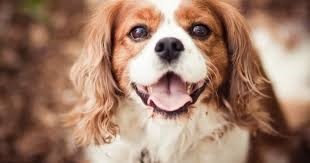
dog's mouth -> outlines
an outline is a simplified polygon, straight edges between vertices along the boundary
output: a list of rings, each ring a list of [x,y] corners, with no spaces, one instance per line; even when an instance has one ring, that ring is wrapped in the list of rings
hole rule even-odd
[[[191,83],[185,82],[177,75],[173,73],[168,73],[163,76],[160,79],[157,83],[148,86],[140,85],[133,83],[132,85],[138,95],[144,103],[145,105],[150,106],[154,109],[154,112],[158,112],[164,114],[168,116],[177,115],[187,112],[190,106],[196,102],[201,94],[204,90],[206,86],[205,80],[195,83]]]

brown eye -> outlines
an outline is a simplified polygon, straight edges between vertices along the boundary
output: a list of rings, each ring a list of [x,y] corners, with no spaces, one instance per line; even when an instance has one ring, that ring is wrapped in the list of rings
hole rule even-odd
[[[191,29],[190,34],[194,37],[196,37],[200,39],[204,39],[208,37],[210,35],[211,31],[206,25],[200,24],[196,24],[198,25],[193,25]]]
[[[133,28],[132,28],[129,34],[130,38],[135,41],[141,41],[147,38],[149,34],[147,27],[143,26],[137,26]]]

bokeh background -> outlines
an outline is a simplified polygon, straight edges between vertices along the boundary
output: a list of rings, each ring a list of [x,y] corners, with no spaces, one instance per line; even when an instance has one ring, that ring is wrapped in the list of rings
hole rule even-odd
[[[61,115],[71,109],[78,100],[77,96],[68,78],[69,70],[75,58],[79,55],[83,43],[82,28],[86,21],[89,9],[96,5],[98,0],[0,0],[0,163],[81,163],[88,162],[82,148],[75,147],[70,137],[70,130],[62,128]],[[310,123],[310,1],[306,0],[225,0],[237,7],[247,19],[253,31],[254,38],[267,72],[273,83],[290,126],[292,130],[300,135],[302,141],[295,141],[303,144],[304,148],[299,152],[305,156],[310,155],[310,132],[308,128]]]

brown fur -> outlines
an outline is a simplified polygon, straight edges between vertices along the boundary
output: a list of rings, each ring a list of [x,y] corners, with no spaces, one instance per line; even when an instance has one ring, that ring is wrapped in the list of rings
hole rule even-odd
[[[114,109],[118,103],[118,97],[116,93],[119,89],[113,78],[113,75],[111,69],[111,61],[110,61],[112,49],[112,39],[111,34],[113,29],[116,11],[117,12],[120,8],[121,1],[114,2],[110,1],[103,6],[98,7],[94,13],[87,28],[86,34],[88,35],[83,53],[72,68],[71,77],[75,87],[80,91],[85,99],[84,103],[76,108],[69,116],[69,123],[76,126],[74,132],[76,139],[79,144],[87,144],[92,143],[101,144],[110,142],[117,132],[117,127],[111,120]]]
[[[261,131],[268,133],[280,130],[281,127],[285,128],[285,125],[280,127],[273,124],[271,119],[278,119],[282,124],[283,120],[276,100],[273,93],[272,87],[263,70],[261,63],[251,42],[248,29],[244,19],[237,10],[227,4],[210,0],[206,1],[195,0],[191,5],[184,3],[176,15],[179,23],[186,31],[193,22],[200,22],[208,25],[212,32],[209,38],[205,40],[194,40],[195,44],[208,56],[208,63],[210,72],[209,77],[211,80],[210,87],[211,91],[206,91],[203,96],[208,97],[213,95],[213,100],[218,101],[219,107],[225,109],[229,119],[235,123],[250,129],[254,132]]]
[[[209,73],[211,90],[205,92],[204,96],[209,96],[227,116],[227,119],[236,124],[252,131],[252,135],[257,134],[259,139],[252,138],[259,141],[252,141],[254,146],[261,144],[260,138],[264,138],[273,140],[277,137],[267,135],[271,133],[284,133],[286,126],[282,114],[281,114],[270,83],[267,78],[262,68],[261,63],[250,40],[248,28],[242,16],[232,7],[224,3],[212,0],[203,1],[201,0],[195,0],[191,6],[186,6],[176,15],[181,26],[186,30],[192,22],[185,20],[193,20],[203,22],[209,25],[213,32],[208,40],[195,40],[195,44],[206,53],[210,59],[210,63],[207,63],[212,70],[214,75]],[[160,14],[147,7],[143,8],[144,14],[138,14],[140,9],[131,6],[126,8],[123,1],[107,1],[95,11],[95,15],[89,23],[85,51],[72,69],[72,79],[75,86],[81,92],[86,101],[72,113],[69,120],[71,124],[76,125],[75,134],[79,143],[86,144],[94,142],[98,144],[109,143],[113,137],[118,133],[117,124],[112,123],[112,116],[116,109],[121,91],[125,97],[129,90],[129,82],[126,70],[126,66],[131,58],[140,51],[146,42],[133,43],[127,36],[127,33],[135,24],[141,21],[151,27],[151,33],[156,31],[161,19]],[[259,154],[263,148],[253,148],[252,150]],[[128,15],[122,15],[125,14],[132,13]],[[198,10],[193,10],[193,7]]]
[[[248,28],[243,18],[235,9],[224,3],[214,3],[210,0],[207,4],[218,16],[222,23],[226,44],[228,51],[228,55],[230,66],[227,71],[229,72],[228,74],[226,83],[224,83],[220,89],[220,95],[223,100],[229,103],[223,102],[223,103],[231,114],[229,117],[234,117],[234,121],[243,126],[250,126],[254,131],[260,129],[268,132],[272,130],[269,124],[271,116],[265,109],[269,109],[270,106],[263,105],[262,99],[272,98],[272,102],[277,102],[272,94],[272,89],[262,69],[261,64],[252,44],[249,35]]]
[[[112,66],[115,77],[124,93],[128,95],[130,88],[130,83],[128,77],[128,73],[126,70],[129,61],[138,54],[140,50],[144,47],[147,42],[147,40],[140,42],[136,42],[130,39],[128,36],[129,31],[137,24],[141,25],[142,24],[148,26],[149,33],[152,35],[157,29],[162,18],[159,11],[155,11],[148,3],[143,4],[143,3],[138,6],[134,3],[128,3],[123,9],[119,11],[119,15],[117,17],[117,23],[115,29],[115,35],[113,43],[114,45],[113,49],[112,62]]]
[[[208,85],[208,89],[202,95],[205,99],[209,99],[212,94],[214,94],[223,81],[227,73],[228,64],[228,59],[226,46],[225,41],[223,37],[224,33],[221,27],[221,23],[213,11],[210,10],[208,6],[200,7],[195,4],[188,4],[184,3],[176,13],[177,20],[181,27],[186,31],[190,29],[193,23],[197,23],[197,22],[205,24],[210,28],[211,32],[210,36],[206,39],[193,39],[194,43],[204,52],[205,56],[206,63],[208,66],[208,80],[210,81]],[[206,101],[209,102],[209,100]]]
[[[67,117],[68,126],[75,126],[74,133],[77,143],[83,145],[92,143],[101,144],[110,143],[118,131],[117,125],[112,122],[112,117],[118,105],[119,95],[128,93],[129,83],[126,73],[125,67],[130,59],[135,56],[138,52],[146,43],[142,42],[138,45],[127,37],[129,31],[137,22],[146,24],[151,27],[150,31],[155,32],[160,21],[160,14],[152,9],[146,4],[144,8],[139,8],[135,7],[133,2],[124,4],[119,0],[117,1],[108,1],[99,6],[95,11],[87,27],[85,48],[81,56],[72,68],[71,77],[74,85],[82,94],[84,101],[73,110]],[[144,15],[140,14],[143,9]],[[130,14],[128,15],[128,10]]]
[[[214,1],[209,1],[208,6],[212,8],[217,14],[222,21],[223,25],[223,29],[226,34],[226,40],[230,62],[230,71],[227,82],[222,85],[219,94],[223,101],[223,104],[229,113],[229,118],[234,117],[233,121],[241,126],[251,129],[252,133],[252,144],[249,158],[249,162],[253,163],[270,162],[275,162],[271,158],[265,157],[271,153],[271,155],[280,155],[287,160],[289,156],[289,150],[286,137],[288,136],[287,126],[283,115],[280,110],[279,105],[275,97],[271,84],[268,80],[262,67],[262,65],[252,44],[249,35],[248,28],[243,17],[235,9],[224,3],[211,3]]]

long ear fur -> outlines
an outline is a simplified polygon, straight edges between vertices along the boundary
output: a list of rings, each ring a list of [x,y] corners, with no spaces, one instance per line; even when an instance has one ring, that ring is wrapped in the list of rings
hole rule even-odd
[[[72,113],[69,114],[67,121],[69,124],[74,126],[74,135],[77,141],[77,143],[81,145],[93,143],[98,144],[109,143],[116,134],[117,132],[117,126],[111,122],[111,117],[118,104],[118,96],[115,94],[118,89],[117,85],[113,78],[110,57],[111,59],[112,40],[113,24],[115,19],[115,15],[118,10],[120,5],[120,1],[108,1],[96,9],[86,29],[86,33],[87,37],[83,53],[82,54],[74,65],[71,72],[71,78],[76,89],[81,92],[84,99],[83,103],[75,108]]]
[[[234,117],[235,122],[239,123],[239,125],[247,127],[255,131],[261,131],[270,133],[276,130],[280,132],[285,125],[282,113],[281,113],[271,85],[263,70],[260,60],[253,46],[250,38],[249,31],[244,19],[236,9],[226,3],[210,1],[211,6],[221,20],[226,39],[226,40],[230,62],[228,82],[224,84],[220,91],[222,95],[225,106],[231,114],[230,116]]]

